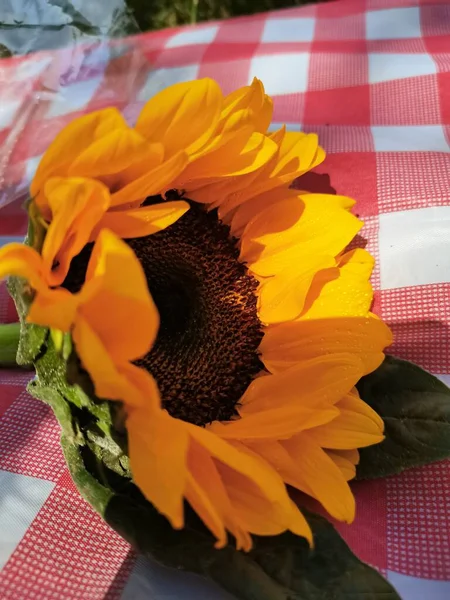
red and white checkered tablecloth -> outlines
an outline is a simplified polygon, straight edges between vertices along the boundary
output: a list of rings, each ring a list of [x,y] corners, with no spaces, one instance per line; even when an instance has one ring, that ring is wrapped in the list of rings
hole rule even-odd
[[[291,130],[317,131],[329,156],[307,182],[314,191],[334,190],[358,199],[357,212],[364,219],[367,247],[377,257],[375,310],[390,324],[396,337],[392,353],[414,361],[450,383],[450,43],[450,3],[439,0],[345,0],[185,28],[160,31],[125,40],[68,49],[0,62],[0,218],[0,245],[24,233],[27,221],[20,205],[37,162],[57,130],[84,111],[116,104],[132,122],[145,100],[165,86],[178,81],[207,76],[215,78],[226,93],[260,76],[275,102],[274,126],[285,121]],[[176,599],[224,600],[230,596],[196,577],[175,572],[136,557],[128,544],[112,531],[78,494],[67,471],[59,445],[59,428],[49,408],[24,392],[30,373],[2,370],[0,382],[0,599],[11,600],[113,600]],[[382,480],[354,484],[358,507],[356,523],[339,529],[358,556],[382,571],[405,600],[450,599],[450,462],[442,462]],[[0,322],[15,321],[14,306],[0,287]]]

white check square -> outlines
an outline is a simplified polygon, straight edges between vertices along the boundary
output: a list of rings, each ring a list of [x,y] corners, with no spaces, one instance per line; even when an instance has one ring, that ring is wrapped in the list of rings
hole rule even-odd
[[[4,566],[20,542],[54,487],[55,483],[7,471],[0,471],[0,529],[1,533],[0,548],[0,570]]]
[[[265,24],[261,40],[264,43],[279,42],[307,42],[312,41],[314,37],[315,18],[269,18]]]
[[[305,92],[307,88],[310,54],[306,52],[299,52],[297,53],[285,53],[257,56],[252,59],[250,69],[248,82],[250,83],[255,76],[262,80],[267,94],[277,96],[275,95],[291,94]]]
[[[437,73],[435,61],[427,54],[406,54],[384,53],[371,53],[368,55],[369,61],[369,83],[378,83],[393,80],[432,74]]]
[[[371,129],[373,137],[375,151],[380,152],[393,152],[397,151],[402,152],[426,151],[443,152],[449,152],[450,150],[442,125],[425,125],[415,126],[409,125],[407,126],[372,126]]]
[[[389,570],[387,573],[387,579],[395,588],[399,595],[408,600],[422,600],[426,598],[434,600],[448,600],[450,597],[450,581],[436,580],[432,580],[409,576]]]
[[[165,45],[166,48],[171,48],[189,45],[206,44],[210,43],[214,40],[218,30],[218,26],[216,25],[209,26],[200,28],[186,29],[175,34],[169,38]]]
[[[47,117],[54,117],[71,113],[86,107],[93,98],[97,90],[105,79],[101,74],[100,76],[91,78],[87,80],[60,87],[56,96],[47,112]]]
[[[196,79],[198,74],[199,68],[199,64],[192,64],[179,67],[157,69],[149,74],[146,82],[141,89],[137,97],[137,101],[146,101],[162,90],[173,84],[185,81]]]
[[[384,213],[379,216],[379,253],[380,281],[382,290],[448,282],[450,278],[450,206],[441,206],[412,210]]]
[[[367,12],[366,17],[367,40],[399,39],[416,38],[421,38],[420,11],[420,7],[406,7],[404,8],[396,8]]]

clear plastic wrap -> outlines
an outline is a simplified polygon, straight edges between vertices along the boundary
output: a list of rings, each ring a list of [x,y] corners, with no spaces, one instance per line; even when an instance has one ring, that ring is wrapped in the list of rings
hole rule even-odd
[[[55,49],[81,42],[86,42],[137,33],[139,29],[131,10],[127,8],[125,0],[0,0],[0,45],[12,54],[25,54],[46,49]]]
[[[117,106],[131,122],[135,117],[145,98],[142,92],[151,73],[151,63],[133,38],[119,40],[108,40],[74,46],[50,52],[40,52],[25,57],[0,60],[0,208],[27,197],[29,184],[41,156],[56,134],[72,119],[84,113],[110,106]],[[156,87],[163,87],[163,81]]]

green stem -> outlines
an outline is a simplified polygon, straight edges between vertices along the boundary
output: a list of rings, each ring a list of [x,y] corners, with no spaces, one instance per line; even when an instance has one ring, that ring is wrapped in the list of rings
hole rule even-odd
[[[198,6],[199,0],[191,0],[190,20],[190,24],[194,24],[197,22],[197,18]]]
[[[0,367],[6,367],[17,366],[17,362],[16,359],[20,336],[20,323],[13,323],[11,324],[0,324]]]

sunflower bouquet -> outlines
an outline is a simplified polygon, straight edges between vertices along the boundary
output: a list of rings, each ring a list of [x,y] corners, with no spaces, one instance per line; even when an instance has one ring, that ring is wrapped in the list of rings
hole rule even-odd
[[[378,573],[356,559],[324,516],[351,524],[355,516],[355,500],[349,483],[352,479],[382,476],[450,455],[441,427],[430,427],[430,421],[449,421],[449,392],[443,384],[414,365],[383,355],[393,338],[387,325],[371,312],[373,294],[370,279],[374,259],[367,251],[351,244],[363,225],[351,211],[355,201],[345,196],[313,193],[303,189],[300,177],[326,159],[316,135],[280,130],[268,133],[273,105],[259,80],[224,97],[216,81],[205,79],[169,86],[147,102],[133,128],[114,107],[76,118],[57,135],[42,158],[30,187],[29,230],[24,244],[11,243],[0,250],[0,277],[6,277],[20,317],[17,363],[34,366],[37,375],[29,385],[30,393],[51,405],[62,427],[62,444],[73,479],[83,495],[115,529],[141,551],[169,565],[210,576],[239,599],[253,600],[399,597]]]

